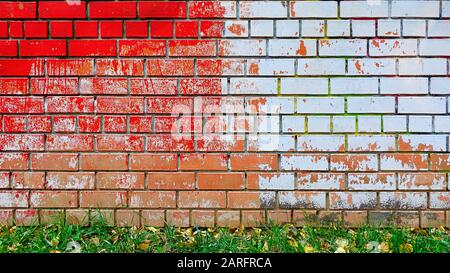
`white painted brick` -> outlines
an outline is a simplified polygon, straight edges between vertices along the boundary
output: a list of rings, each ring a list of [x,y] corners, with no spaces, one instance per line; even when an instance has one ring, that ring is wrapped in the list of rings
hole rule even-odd
[[[380,90],[381,94],[428,94],[428,78],[380,78]]]
[[[437,114],[446,113],[446,98],[440,97],[398,97],[398,113],[409,113],[430,114]]]
[[[246,109],[247,113],[260,114],[264,113],[277,114],[290,114],[294,113],[294,98],[290,97],[255,97],[253,98],[246,98],[245,102],[246,104]]]
[[[343,151],[345,143],[345,136],[327,135],[304,135],[302,136],[298,136],[297,141],[297,151],[312,151],[316,152],[331,151]]]
[[[432,132],[432,117],[430,116],[409,116],[409,131],[412,132]]]
[[[383,115],[383,131],[386,132],[406,132],[407,130],[407,118],[408,117],[404,116],[385,115],[384,117]]]
[[[396,60],[392,58],[389,59],[385,58],[378,58],[374,59],[348,59],[348,75],[396,75]]]
[[[356,118],[353,116],[334,116],[332,119],[333,132],[341,133],[354,132],[356,131]]]
[[[381,132],[381,117],[379,116],[359,116],[358,119],[358,131],[362,133],[372,133]]]
[[[366,173],[362,174],[358,173],[348,173],[348,186],[350,190],[396,190],[396,176],[393,174],[388,174],[386,180],[382,179],[377,173]]]
[[[282,131],[286,133],[294,133],[305,132],[305,117],[303,116],[282,116]]]
[[[375,36],[375,29],[376,29],[375,25],[376,20],[352,20],[352,36],[355,37],[371,37]]]
[[[433,1],[429,0],[425,1],[402,0],[400,1],[392,1],[391,6],[391,17],[425,17],[430,18],[435,17],[439,17],[439,10],[440,8],[439,1]]]
[[[310,40],[288,39],[277,39],[275,40],[269,40],[269,56],[317,56],[316,45],[316,40]]]
[[[256,76],[260,75],[262,76],[277,75],[295,75],[294,59],[252,59],[247,61],[247,74],[252,76]]]
[[[280,164],[281,170],[315,170],[319,171],[321,170],[325,171],[329,169],[328,157],[323,155],[315,155],[304,154],[300,155],[282,155]]]
[[[437,209],[435,208],[444,209],[449,209],[450,207],[450,202],[448,202],[448,201],[450,197],[450,193],[448,192],[430,192],[430,201],[429,199],[430,204],[430,208]]]
[[[250,20],[251,36],[254,37],[272,37],[273,35],[273,21],[271,20],[252,20],[251,22]]]
[[[377,135],[348,135],[348,150],[351,151],[395,151],[395,136]]]
[[[373,154],[366,154],[358,155],[358,161],[349,161],[348,159],[356,155],[344,155],[336,155],[336,157],[332,156],[330,162],[330,167],[332,171],[357,171],[378,170],[378,160],[377,155]]]
[[[367,56],[367,40],[363,39],[328,39],[326,40],[319,40],[319,55],[322,56]]]
[[[231,78],[230,83],[230,93],[233,94],[277,94],[277,80],[274,78]]]
[[[443,1],[442,4],[442,17],[446,18],[450,18],[450,1]]]
[[[420,42],[419,50],[419,54],[422,56],[450,56],[450,39],[421,39]]]
[[[347,101],[347,109],[348,113],[395,113],[395,97],[349,97]]]
[[[343,187],[343,178],[342,174],[330,173],[319,173],[303,172],[298,174],[297,181],[297,189],[316,190],[322,189],[323,190],[328,190],[339,189]]]
[[[336,1],[292,1],[290,8],[290,16],[296,18],[336,18],[338,14],[337,3]]]
[[[450,116],[435,116],[434,119],[434,126],[435,132],[440,133],[449,133],[450,131]]]
[[[401,173],[403,174],[399,174],[399,178],[398,189],[401,190],[440,190],[445,189],[445,176],[435,176],[431,182],[431,184],[427,183],[421,183],[423,179],[428,174],[405,173]],[[431,175],[435,175],[435,173],[430,173]]]
[[[374,39],[369,41],[369,55],[372,56],[414,56],[418,54],[417,47],[417,43],[418,43],[417,39]]]
[[[257,126],[256,131],[259,133],[278,133],[280,128],[280,116],[276,115],[266,116],[267,115],[262,116],[260,115],[256,117],[256,122]]]
[[[266,53],[266,44],[265,40],[230,39],[228,40],[219,40],[219,55],[222,56],[264,56]]]
[[[331,192],[329,198],[332,200],[337,200],[334,202],[330,202],[330,209],[360,209],[375,208],[377,201],[377,196],[375,192]]]
[[[248,149],[251,151],[295,151],[295,143],[294,136],[284,135],[269,135],[257,134],[259,135],[250,134],[248,137]]]
[[[433,94],[450,94],[450,78],[446,77],[446,78],[435,77],[437,78],[431,78],[430,89],[430,93]]]
[[[308,116],[307,119],[308,132],[311,133],[327,133],[331,131],[330,124],[330,117],[328,116]]]
[[[328,79],[324,78],[281,78],[281,94],[301,94],[316,95],[320,95],[320,94],[324,95],[328,94]]]
[[[302,209],[308,208],[309,209],[313,208],[316,209],[326,209],[326,196],[325,192],[310,192],[288,191],[280,191],[279,194],[279,207],[285,209],[301,208]]]
[[[328,75],[345,75],[345,59],[340,59],[324,58],[320,59],[316,58],[317,59],[298,59],[298,66],[297,75],[315,75],[319,76]]]
[[[297,97],[297,113],[323,113],[325,114],[330,113],[344,113],[344,98],[332,97]]]
[[[280,174],[260,175],[258,179],[259,190],[291,190],[295,189],[295,179],[294,174],[290,173],[278,173]]]
[[[380,170],[391,171],[403,170],[407,171],[419,169],[420,170],[427,170],[427,167],[424,168],[420,166],[417,166],[414,162],[410,161],[411,162],[406,162],[403,160],[399,160],[396,158],[391,154],[384,154],[380,155]],[[420,154],[416,155],[420,158],[420,161],[426,161],[428,155],[424,154]]]
[[[243,1],[239,3],[239,13],[241,18],[280,18],[287,17],[287,5],[286,1]]]
[[[327,36],[330,37],[349,37],[350,35],[350,20],[327,20]]]
[[[224,24],[224,31],[223,36],[226,37],[247,37],[249,36],[249,32],[248,21],[244,21],[234,20],[232,21],[225,21]]]
[[[299,37],[300,31],[300,24],[298,20],[277,20],[276,23],[276,36],[279,37]]]
[[[399,58],[399,75],[447,75],[447,59],[441,58]]]
[[[331,94],[378,94],[378,78],[331,78]]]
[[[433,135],[427,134],[429,135],[419,134],[413,135],[412,133],[407,135],[403,135],[399,136],[399,149],[402,149],[403,146],[407,146],[410,150],[415,151],[435,151],[439,152],[446,151],[447,137],[446,135]]]
[[[427,197],[426,193],[420,192],[380,192],[380,207],[383,209],[427,209]]]
[[[401,20],[397,20],[385,19],[387,20],[380,19],[382,20],[378,20],[378,36],[383,37],[399,37],[401,33]]]
[[[428,36],[431,37],[450,37],[450,20],[429,20],[428,23]]]
[[[301,36],[304,37],[324,37],[325,35],[325,22],[322,20],[302,20],[301,23]]]
[[[426,34],[426,21],[424,20],[410,19],[404,19],[403,22],[403,36],[408,37],[424,37]]]
[[[344,1],[340,2],[340,16],[344,18],[357,17],[355,18],[362,17],[378,17],[376,18],[383,17],[388,17],[388,9],[389,9],[387,1],[381,0],[383,1],[375,1],[377,2],[369,1]]]

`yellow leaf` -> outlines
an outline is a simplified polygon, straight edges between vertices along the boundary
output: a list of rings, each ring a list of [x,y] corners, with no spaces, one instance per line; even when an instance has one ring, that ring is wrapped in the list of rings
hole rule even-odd
[[[413,251],[413,246],[409,243],[405,243],[401,245],[400,246],[400,251],[403,253],[412,253]]]
[[[388,253],[390,252],[390,248],[388,243],[386,242],[382,242],[378,247],[380,252],[384,253]]]
[[[95,245],[98,246],[100,243],[100,241],[98,237],[96,236],[95,236],[91,238],[90,239],[89,241]]]
[[[304,252],[307,253],[313,253],[315,252],[313,247],[312,246],[308,244],[309,245],[304,246]]]
[[[297,249],[298,247],[298,243],[295,239],[291,239],[289,241],[288,239],[289,246],[290,244],[293,248]]]
[[[143,251],[147,251],[149,247],[149,243],[145,242],[140,243],[137,247],[139,250]]]

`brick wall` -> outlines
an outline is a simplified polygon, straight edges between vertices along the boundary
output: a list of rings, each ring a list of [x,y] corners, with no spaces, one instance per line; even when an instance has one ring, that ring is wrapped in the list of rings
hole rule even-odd
[[[0,223],[16,224],[47,223],[62,213],[70,223],[85,222],[101,214],[110,222],[120,225],[178,225],[222,226],[253,225],[270,221],[304,223],[305,216],[323,220],[342,220],[351,225],[367,222],[383,223],[391,219],[402,225],[419,226],[450,225],[449,143],[450,123],[449,111],[450,1],[370,1],[119,1],[40,1],[0,2]]]

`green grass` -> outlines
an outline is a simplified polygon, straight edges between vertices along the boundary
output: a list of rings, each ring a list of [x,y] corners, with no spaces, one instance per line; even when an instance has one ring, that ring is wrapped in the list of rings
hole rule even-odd
[[[0,227],[0,253],[9,252],[30,252],[34,253],[51,252],[71,252],[75,251],[96,253],[103,252],[117,252],[121,253],[134,252],[234,252],[258,253],[265,252],[278,252],[282,253],[293,252],[349,252],[353,253],[380,252],[399,253],[403,252],[436,253],[450,253],[450,230],[442,228],[420,229],[413,229],[389,227],[381,228],[367,226],[353,229],[346,228],[338,225],[326,227],[308,227],[298,228],[291,225],[273,225],[260,228],[238,228],[234,229],[224,228],[207,229],[203,228],[176,228],[172,227],[158,228],[147,227],[135,228],[113,227],[98,223],[90,226],[83,226],[59,224],[25,227],[14,226],[10,227],[4,226]],[[68,250],[67,246],[76,245]]]

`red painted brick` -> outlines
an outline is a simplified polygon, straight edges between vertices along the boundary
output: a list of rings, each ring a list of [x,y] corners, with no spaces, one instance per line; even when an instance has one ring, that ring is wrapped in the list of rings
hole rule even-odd
[[[45,187],[45,172],[13,172],[12,175],[11,179],[12,183],[12,188],[17,189],[44,189]]]
[[[188,113],[192,113],[194,109],[193,110],[194,104],[194,100],[191,98],[177,98],[155,97],[146,98],[146,105],[147,113],[163,113],[167,114]]]
[[[7,38],[8,36],[8,22],[6,21],[0,21],[0,37],[3,38]]]
[[[50,22],[50,34],[52,38],[72,38],[73,36],[73,22],[71,21],[54,21]]]
[[[166,21],[160,20],[162,21],[157,20],[159,21],[151,21],[150,24],[150,29],[151,37],[154,38],[168,38],[173,37],[173,22],[171,21]]]
[[[111,94],[120,95],[124,95],[128,93],[127,86],[127,78],[81,78],[80,81],[80,94],[113,95]],[[100,66],[100,73],[105,74],[105,68],[102,63]]]
[[[129,38],[144,38],[148,37],[148,31],[149,33],[148,26],[148,22],[146,21],[126,21],[126,37]]]
[[[79,57],[82,56],[86,57],[91,56],[116,56],[116,41],[112,40],[69,40],[69,56]]]
[[[5,57],[14,57],[18,55],[18,45],[17,41],[0,41],[0,56]]]
[[[54,135],[48,135],[46,140],[47,144],[47,149],[50,151],[93,151],[94,147],[94,137],[90,135],[68,135],[56,134]]]
[[[150,117],[134,116],[130,116],[129,122],[130,124],[130,132],[133,133],[148,133],[152,132],[152,118]]]
[[[51,130],[51,117],[49,116],[29,116],[28,119],[28,131],[36,133],[37,132],[50,132]]]
[[[5,95],[23,95],[28,93],[28,80],[24,78],[0,78],[0,94]]]
[[[147,1],[143,2],[138,2],[139,17],[142,18],[186,18],[186,12],[187,6],[185,1],[173,1],[169,2],[155,1]]]
[[[227,91],[225,90],[221,79],[195,79],[189,78],[191,79],[182,79],[180,82],[180,94],[185,95],[218,95],[222,94]]]
[[[192,18],[223,18],[226,12],[226,8],[221,2],[217,1],[195,1],[189,3],[189,17]],[[227,2],[225,3],[230,3],[232,10],[235,10],[235,6],[234,2]]]
[[[47,112],[50,113],[94,113],[94,97],[70,97],[56,96],[54,97],[47,97]]]
[[[96,111],[99,113],[116,114],[114,113],[127,114],[132,114],[143,113],[144,109],[144,102],[143,98],[135,98],[105,97],[98,97],[97,100]]]
[[[89,16],[92,18],[97,18],[101,19],[106,18],[136,18],[136,2],[132,1],[110,2],[112,1],[96,1],[89,3]]]
[[[106,132],[118,132],[125,133],[127,129],[127,117],[125,116],[104,116],[103,127],[103,131]]]
[[[27,131],[27,117],[25,116],[4,116],[3,119],[3,131],[8,133],[11,132],[18,132],[22,133]]]
[[[136,59],[134,60],[130,60],[102,59],[98,59],[97,62],[97,75],[102,76],[144,76],[144,61]],[[150,61],[152,60],[147,60]]]
[[[97,150],[101,152],[108,151],[128,151],[133,152],[144,151],[144,136],[126,135],[99,135],[96,139]]]
[[[177,38],[194,38],[198,37],[198,22],[196,21],[178,21],[180,22],[175,22],[175,33]]]
[[[28,57],[33,56],[66,56],[66,41],[62,40],[24,40],[20,42],[20,55]]]
[[[122,37],[122,29],[123,31],[122,21],[101,21],[100,24],[100,36],[103,38],[118,38]]]
[[[223,21],[210,21],[206,20],[200,22],[200,35],[201,37],[210,38],[219,38],[223,36],[224,29],[225,29]]]
[[[130,93],[133,95],[175,95],[177,92],[177,79],[166,79],[148,78],[143,79],[130,79]]]
[[[11,134],[2,134],[0,137],[0,150],[5,151],[44,151],[44,135],[33,135]]]
[[[75,36],[78,38],[94,38],[98,37],[98,22],[96,21],[75,21]]]
[[[43,113],[44,109],[43,104],[43,98],[35,97],[0,97],[0,113],[12,113],[16,114],[21,113],[34,113],[36,114]]]
[[[27,38],[47,38],[48,34],[48,23],[44,21],[25,21],[24,31],[26,39]]]
[[[96,132],[100,132],[101,128],[101,117],[99,116],[78,116],[78,124],[79,132],[82,133]]]
[[[38,95],[74,95],[78,93],[78,79],[74,78],[34,78],[30,80],[30,90],[31,94]]]
[[[207,40],[169,40],[169,55],[172,56],[216,56],[216,46],[215,41]]]
[[[119,56],[124,57],[130,57],[137,56],[141,57],[150,56],[164,56],[166,53],[166,42],[158,40],[119,40]]]
[[[172,60],[162,59],[149,59],[147,62],[147,74],[153,76],[194,76],[194,60],[184,59],[176,59]]]
[[[72,59],[68,60],[58,59],[50,59],[46,61],[47,72],[49,76],[86,76],[93,75],[94,71],[94,61],[87,59]]]
[[[53,116],[53,131],[59,133],[59,132],[72,133],[76,131],[76,117],[74,116]]]
[[[44,60],[22,59],[5,59],[0,61],[0,76],[40,76],[44,75]]]
[[[147,143],[147,151],[165,151],[190,152],[194,151],[194,140],[192,135],[185,135],[163,134],[159,134],[157,135],[149,135]]]
[[[29,19],[36,18],[36,2],[19,2],[9,1],[5,1],[0,3],[0,18],[11,19]]]
[[[39,1],[39,10],[38,10],[40,18],[49,18],[47,19],[62,18],[73,19],[86,18],[86,2],[82,1],[78,1],[80,3],[72,4],[66,1]]]

